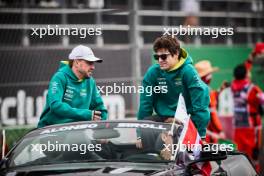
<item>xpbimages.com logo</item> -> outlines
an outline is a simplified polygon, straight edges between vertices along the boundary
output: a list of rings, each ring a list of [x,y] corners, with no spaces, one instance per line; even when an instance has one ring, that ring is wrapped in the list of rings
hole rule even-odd
[[[98,27],[91,27],[87,28],[83,27],[79,28],[75,27],[61,27],[58,25],[53,26],[51,25],[47,25],[46,27],[32,28],[31,27],[32,31],[31,36],[36,36],[40,38],[42,38],[45,36],[77,36],[80,38],[85,38],[88,36],[95,36],[102,35],[102,28]]]
[[[200,151],[209,152],[210,150],[213,154],[217,154],[220,151],[234,151],[235,147],[234,144],[199,144],[191,144],[189,141],[188,144],[163,144],[164,148],[164,150],[166,150],[172,153],[173,154],[178,151],[182,152],[189,151],[195,152]]]
[[[87,152],[100,151],[102,150],[101,144],[70,144],[60,143],[57,141],[53,142],[49,141],[45,144],[40,144],[42,143],[35,144],[31,144],[31,152],[40,152],[38,153],[53,152],[55,151],[60,152],[78,152],[81,154],[86,154]]]
[[[99,94],[104,94],[107,96],[110,94],[142,94],[142,93],[146,95],[147,96],[152,96],[152,94],[158,94],[162,93],[166,94],[168,91],[167,85],[157,86],[141,86],[125,85],[125,83],[121,83],[121,85],[117,85],[115,82],[113,85],[101,86],[97,86],[98,90],[101,93]]]
[[[231,27],[225,28],[227,27],[194,27],[189,25],[185,26],[181,25],[178,27],[168,27],[163,28],[164,32],[163,31],[163,35],[171,35],[172,37],[188,35],[189,36],[210,36],[213,38],[217,38],[220,36],[230,36],[234,35],[234,29]]]

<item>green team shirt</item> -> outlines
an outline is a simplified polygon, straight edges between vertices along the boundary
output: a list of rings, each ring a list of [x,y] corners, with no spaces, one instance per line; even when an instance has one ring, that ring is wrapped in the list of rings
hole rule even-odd
[[[144,77],[142,84],[143,87],[152,86],[157,86],[164,87],[160,89],[164,89],[165,85],[167,88],[167,93],[157,93],[153,92],[152,94],[141,93],[140,100],[140,105],[139,110],[137,116],[139,120],[141,120],[152,115],[154,110],[157,115],[161,117],[174,117],[176,111],[178,99],[181,92],[185,100],[187,111],[195,125],[201,137],[205,137],[206,131],[207,126],[210,118],[209,105],[210,98],[209,95],[209,89],[207,85],[201,80],[196,70],[192,64],[192,60],[188,53],[182,49],[181,65],[177,68],[171,71],[167,71],[161,70],[159,65],[155,64],[149,68]]]
[[[44,109],[41,115],[39,120],[38,127],[43,127],[49,125],[66,123],[80,121],[87,121],[92,120],[92,111],[95,110],[101,111],[101,116],[103,120],[107,120],[107,112],[100,94],[96,86],[95,80],[91,77],[87,79],[79,80],[72,71],[67,62],[61,62],[60,68],[53,76],[49,84],[48,92],[46,98],[46,104]]]

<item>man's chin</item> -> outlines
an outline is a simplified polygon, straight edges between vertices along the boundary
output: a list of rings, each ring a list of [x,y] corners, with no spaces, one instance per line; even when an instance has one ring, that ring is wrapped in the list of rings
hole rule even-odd
[[[167,67],[161,67],[160,65],[160,69],[166,71],[170,69]]]

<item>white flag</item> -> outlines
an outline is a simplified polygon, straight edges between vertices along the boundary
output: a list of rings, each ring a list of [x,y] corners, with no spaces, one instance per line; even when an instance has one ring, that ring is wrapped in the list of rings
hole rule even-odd
[[[173,132],[176,121],[178,123],[182,123],[183,125],[188,122],[188,119],[189,117],[187,113],[184,97],[180,93],[177,106],[176,111],[175,113],[173,122],[171,127],[170,134],[173,135]]]
[[[183,96],[182,95],[181,93],[179,96],[177,107],[175,114],[175,119],[183,123],[187,121],[189,117],[187,113],[185,101]]]

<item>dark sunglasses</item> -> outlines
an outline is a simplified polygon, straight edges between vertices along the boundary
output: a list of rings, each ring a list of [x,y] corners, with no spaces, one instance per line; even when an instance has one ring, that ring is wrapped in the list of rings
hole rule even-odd
[[[153,56],[155,60],[159,60],[160,57],[162,60],[166,60],[168,55],[170,55],[170,53],[166,53],[164,54],[159,54],[161,55],[155,54]]]

